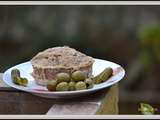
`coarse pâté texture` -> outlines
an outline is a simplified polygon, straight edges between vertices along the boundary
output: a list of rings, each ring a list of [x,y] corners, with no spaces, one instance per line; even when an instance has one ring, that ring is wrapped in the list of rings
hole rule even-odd
[[[31,59],[31,63],[33,67],[33,71],[32,75],[34,78],[37,84],[42,85],[47,85],[47,83],[49,80],[53,80],[55,79],[57,74],[62,72],[70,74],[74,72],[75,71],[80,70],[84,72],[87,77],[90,77],[92,73],[92,66],[94,62],[94,60],[93,58],[82,53],[74,49],[67,46],[62,46],[64,47],[57,47],[49,48],[41,52],[39,52],[36,56]]]

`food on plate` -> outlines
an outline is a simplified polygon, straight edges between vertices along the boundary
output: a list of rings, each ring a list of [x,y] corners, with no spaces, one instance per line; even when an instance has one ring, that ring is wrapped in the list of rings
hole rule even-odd
[[[69,82],[70,80],[70,75],[67,73],[58,73],[56,77],[58,83],[63,82]]]
[[[57,47],[49,48],[39,53],[31,59],[31,63],[33,68],[33,72],[31,73],[36,83],[45,87],[50,91],[72,91],[89,89],[93,88],[95,84],[99,84],[104,82],[110,78],[113,74],[113,69],[109,67],[104,69],[101,73],[94,77],[92,74],[92,66],[94,62],[93,58],[82,53],[74,49],[67,46],[63,46],[65,47]],[[28,82],[27,78],[21,77],[20,71],[17,69],[13,69],[11,72],[11,76],[13,81],[15,84],[23,86],[27,86]]]
[[[20,77],[20,81],[19,85],[23,86],[27,86],[28,82],[28,79],[23,77]]]
[[[14,79],[11,79],[14,81],[12,82],[18,85],[22,84],[21,83],[21,81],[20,77],[14,77]]]
[[[93,87],[94,83],[92,79],[90,78],[86,78],[85,80],[85,78],[77,80],[78,81],[73,80],[71,77],[70,78],[68,74],[64,73],[59,73],[55,76],[57,77],[53,80],[48,81],[47,83],[47,87],[48,91],[73,91],[78,90],[89,89]],[[79,71],[75,71],[74,73],[82,73],[84,72],[77,70]],[[80,80],[82,81],[79,81]]]
[[[56,91],[68,91],[69,90],[69,86],[67,82],[63,82],[59,83],[56,87]]]
[[[17,77],[20,77],[20,71],[17,69],[13,69],[11,72],[12,81],[13,80],[16,80]],[[15,82],[16,82],[17,81],[15,81]]]
[[[56,91],[56,87],[58,83],[57,80],[50,80],[52,81],[48,81],[47,85],[47,89],[50,91]]]
[[[83,72],[79,70],[72,73],[71,72],[72,76],[71,74],[72,78],[68,73],[59,73],[57,74],[55,79],[53,80],[48,81],[47,83],[47,87],[48,91],[72,91],[79,90],[90,89],[94,87],[94,83],[97,84],[99,84],[106,81],[107,80],[111,77],[113,72],[112,68],[106,68],[105,70],[100,73],[100,74],[95,77],[88,77],[86,78],[83,73]]]
[[[107,79],[111,77],[113,72],[112,68],[107,68],[102,72],[98,75],[94,77],[92,77],[92,66],[94,62],[93,58],[82,53],[74,49],[67,46],[62,46],[64,47],[57,47],[49,48],[39,53],[31,59],[31,63],[33,67],[33,71],[32,75],[34,78],[37,84],[46,86],[49,92],[50,91],[71,91],[78,90],[89,89],[94,87],[94,83],[99,84],[106,81]]]
[[[39,53],[34,57],[32,58],[31,63],[33,67],[33,71],[32,75],[34,78],[37,84],[42,85],[47,85],[47,82],[50,80],[54,80],[56,77],[58,73],[67,73],[70,75],[74,72],[78,70],[82,71],[85,75],[86,77],[90,77],[92,73],[92,66],[94,62],[94,60],[93,58],[82,53],[72,48],[65,46],[63,47],[56,47],[50,48]]]
[[[77,82],[75,86],[76,90],[83,90],[87,88],[86,85],[86,83],[81,81],[80,81],[78,82]]]
[[[106,68],[98,75],[93,78],[94,83],[97,84],[104,82],[109,79],[112,75],[113,73],[113,69],[109,67],[107,68]]]
[[[70,91],[74,91],[75,90],[75,86],[76,82],[73,81],[69,82],[68,86],[69,84],[69,89]]]
[[[86,85],[88,89],[93,88],[94,84],[93,80],[91,78],[87,78],[85,81]]]
[[[73,72],[72,75],[72,80],[76,82],[79,81],[84,81],[86,78],[86,76],[83,71],[78,70],[78,71]]]
[[[13,69],[11,72],[11,77],[13,81],[13,83],[14,83],[21,86],[25,86],[26,87],[28,83],[28,79],[20,76],[20,71],[17,69]]]

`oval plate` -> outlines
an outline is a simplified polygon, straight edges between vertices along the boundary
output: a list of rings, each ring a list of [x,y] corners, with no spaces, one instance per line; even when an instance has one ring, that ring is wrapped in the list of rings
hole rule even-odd
[[[33,94],[39,96],[49,98],[69,98],[83,95],[92,93],[110,86],[113,85],[118,82],[123,78],[125,74],[125,70],[119,65],[115,63],[108,61],[99,59],[95,59],[95,61],[93,65],[93,69],[92,73],[94,77],[95,76],[99,74],[101,72],[107,67],[111,67],[113,70],[113,76],[106,81],[100,84],[96,85],[94,85],[94,87],[90,89],[74,91],[64,91],[60,92],[58,91],[52,92],[48,91],[46,87],[42,86],[36,84],[33,77],[32,78],[31,74],[33,70],[32,66],[30,62],[26,62],[15,66],[7,70],[3,75],[3,81],[8,85],[19,90],[25,91]],[[13,83],[11,77],[11,70],[13,69],[16,68],[20,70],[21,74],[22,77],[26,77],[28,79],[28,83],[27,87],[20,86]]]

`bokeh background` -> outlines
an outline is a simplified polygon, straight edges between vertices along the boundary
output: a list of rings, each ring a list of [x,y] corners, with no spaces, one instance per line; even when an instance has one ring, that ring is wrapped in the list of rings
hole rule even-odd
[[[119,85],[119,109],[120,114],[140,114],[138,111],[139,104],[142,102],[151,104],[154,107],[159,108],[160,94],[159,96],[160,86],[160,73],[159,75],[160,67],[160,27],[159,23],[160,17],[160,6],[106,6],[81,6],[77,5],[75,6],[0,6],[0,72],[2,72],[16,64],[28,61],[36,54],[41,51],[50,47],[67,45],[93,57],[112,61],[121,65],[126,69],[126,75]]]

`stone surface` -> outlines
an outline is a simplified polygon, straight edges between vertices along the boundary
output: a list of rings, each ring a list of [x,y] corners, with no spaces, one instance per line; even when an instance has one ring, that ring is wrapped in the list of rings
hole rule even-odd
[[[118,107],[118,97],[119,99],[118,92],[118,84],[115,85],[110,88],[110,90],[101,101],[101,105],[99,109],[97,110],[96,114],[118,114],[119,113],[118,110],[119,110]]]
[[[49,99],[36,96],[29,93],[28,93],[14,89],[6,85],[2,80],[2,74],[0,74],[0,114],[38,114],[57,115],[83,115],[102,114],[118,114],[118,85],[115,85],[109,88],[101,90],[95,93],[85,96],[78,97],[69,99]]]
[[[97,110],[98,109],[99,109],[100,104],[97,102],[81,102],[77,103],[75,102],[71,102],[73,103],[65,104],[66,103],[62,104],[57,104],[53,105],[47,113],[47,115],[91,115],[96,114]]]

